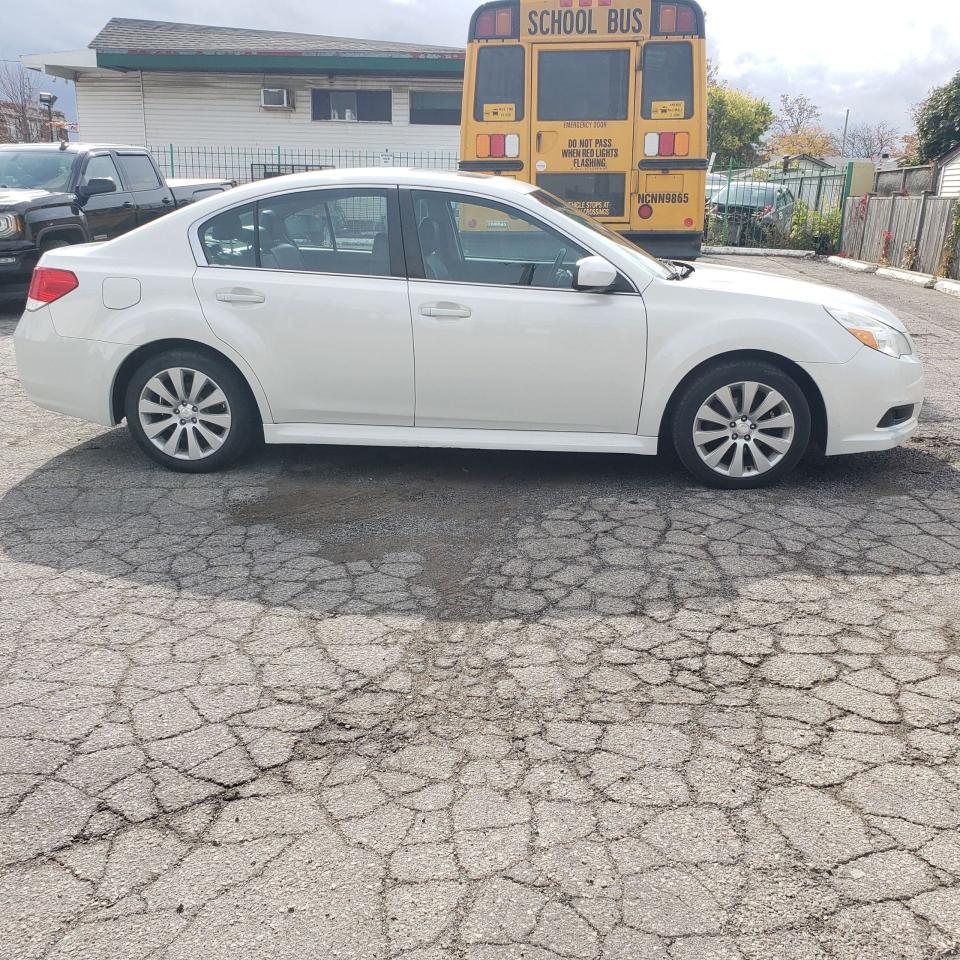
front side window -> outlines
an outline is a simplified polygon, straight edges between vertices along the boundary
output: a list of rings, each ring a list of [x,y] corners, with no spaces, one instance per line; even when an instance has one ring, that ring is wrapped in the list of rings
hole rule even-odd
[[[444,92],[411,91],[410,98],[410,123],[414,125],[459,125],[461,121],[461,113],[462,99],[459,92]]]
[[[311,100],[313,121],[383,122],[392,122],[392,94],[390,90],[377,91],[357,90],[312,90]]]
[[[87,185],[91,179],[111,179],[120,191],[121,187],[121,180],[113,160],[109,153],[91,157],[86,166],[82,180],[83,185]]]
[[[643,92],[641,112],[644,119],[688,119],[692,117],[694,106],[693,53],[691,44],[687,42],[654,42],[644,45],[642,88]]]
[[[474,117],[476,121],[494,120],[519,121],[524,118],[524,79],[525,61],[523,48],[519,46],[484,46],[478,51],[475,86]]]
[[[420,246],[426,278],[451,282],[572,289],[575,264],[587,254],[581,247],[543,223],[512,207],[495,201],[454,194],[415,191],[413,195]]]
[[[539,56],[538,97],[538,116],[541,121],[588,121],[623,120],[628,117],[630,73],[630,50],[591,50],[587,51],[561,51],[541,52]]]
[[[346,188],[333,190],[305,191],[264,200],[259,203],[258,225],[260,264],[263,268],[367,276],[391,276],[391,236],[395,235],[389,193],[386,189],[363,188]]]
[[[200,240],[208,264],[212,266],[237,267],[253,267],[257,266],[255,246],[255,205],[251,203],[224,212],[208,221],[200,229]]]
[[[118,154],[118,160],[127,188],[134,192],[156,190],[162,186],[154,166],[150,158],[142,154]]]

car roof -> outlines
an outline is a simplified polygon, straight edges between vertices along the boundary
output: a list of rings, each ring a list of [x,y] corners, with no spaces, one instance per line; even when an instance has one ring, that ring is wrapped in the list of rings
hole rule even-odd
[[[474,173],[417,169],[398,167],[359,167],[300,173],[256,181],[242,185],[222,195],[222,199],[230,198],[237,200],[275,194],[287,190],[296,190],[314,187],[399,185],[403,186],[470,191],[477,188],[482,193],[489,196],[515,197],[526,195],[538,189],[530,184],[512,179]]]
[[[45,142],[43,143],[24,143],[0,144],[0,150],[51,151],[70,153],[83,153],[98,150],[131,150],[146,153],[146,148],[130,145],[99,143],[87,143],[71,142],[62,147],[59,143]]]

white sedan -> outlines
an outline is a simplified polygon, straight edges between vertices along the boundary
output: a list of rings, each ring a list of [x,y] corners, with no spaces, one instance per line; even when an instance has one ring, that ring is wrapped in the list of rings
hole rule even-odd
[[[50,251],[38,266],[15,340],[20,377],[29,396],[43,407],[109,426],[125,421],[145,454],[174,471],[202,472],[225,467],[258,442],[601,452],[648,456],[671,444],[691,473],[705,483],[728,488],[759,487],[786,476],[813,440],[832,456],[900,446],[916,429],[925,391],[922,370],[902,321],[876,303],[830,288],[737,269],[661,262],[534,186],[510,180],[434,172],[363,169],[321,172],[257,182],[178,211],[110,242]]]

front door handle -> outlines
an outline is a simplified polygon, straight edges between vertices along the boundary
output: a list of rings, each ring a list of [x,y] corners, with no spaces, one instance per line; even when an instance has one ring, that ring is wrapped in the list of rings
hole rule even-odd
[[[265,302],[266,298],[263,294],[248,290],[221,290],[216,292],[216,299],[221,302],[227,303],[250,304],[261,304]]]
[[[425,304],[419,309],[422,316],[440,319],[466,319],[472,317],[472,310],[465,306],[459,304],[447,302],[439,302],[441,303]]]

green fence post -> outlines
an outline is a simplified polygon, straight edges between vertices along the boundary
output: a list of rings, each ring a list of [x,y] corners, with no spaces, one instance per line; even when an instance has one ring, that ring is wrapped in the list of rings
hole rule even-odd
[[[728,241],[728,226],[729,204],[730,194],[732,182],[733,162],[733,158],[730,158],[728,166],[728,179],[725,199],[723,233],[723,245],[726,246]]]
[[[174,148],[172,142],[169,145],[169,167],[170,171],[169,175],[172,179],[174,176]]]
[[[844,252],[844,235],[846,224],[846,204],[849,199],[852,192],[852,188],[854,171],[854,164],[851,160],[847,166],[847,170],[842,193],[840,206],[841,214],[841,223],[839,237],[839,252]]]
[[[281,148],[279,144],[277,147],[277,159],[278,175],[281,171],[280,169],[281,163]]]

